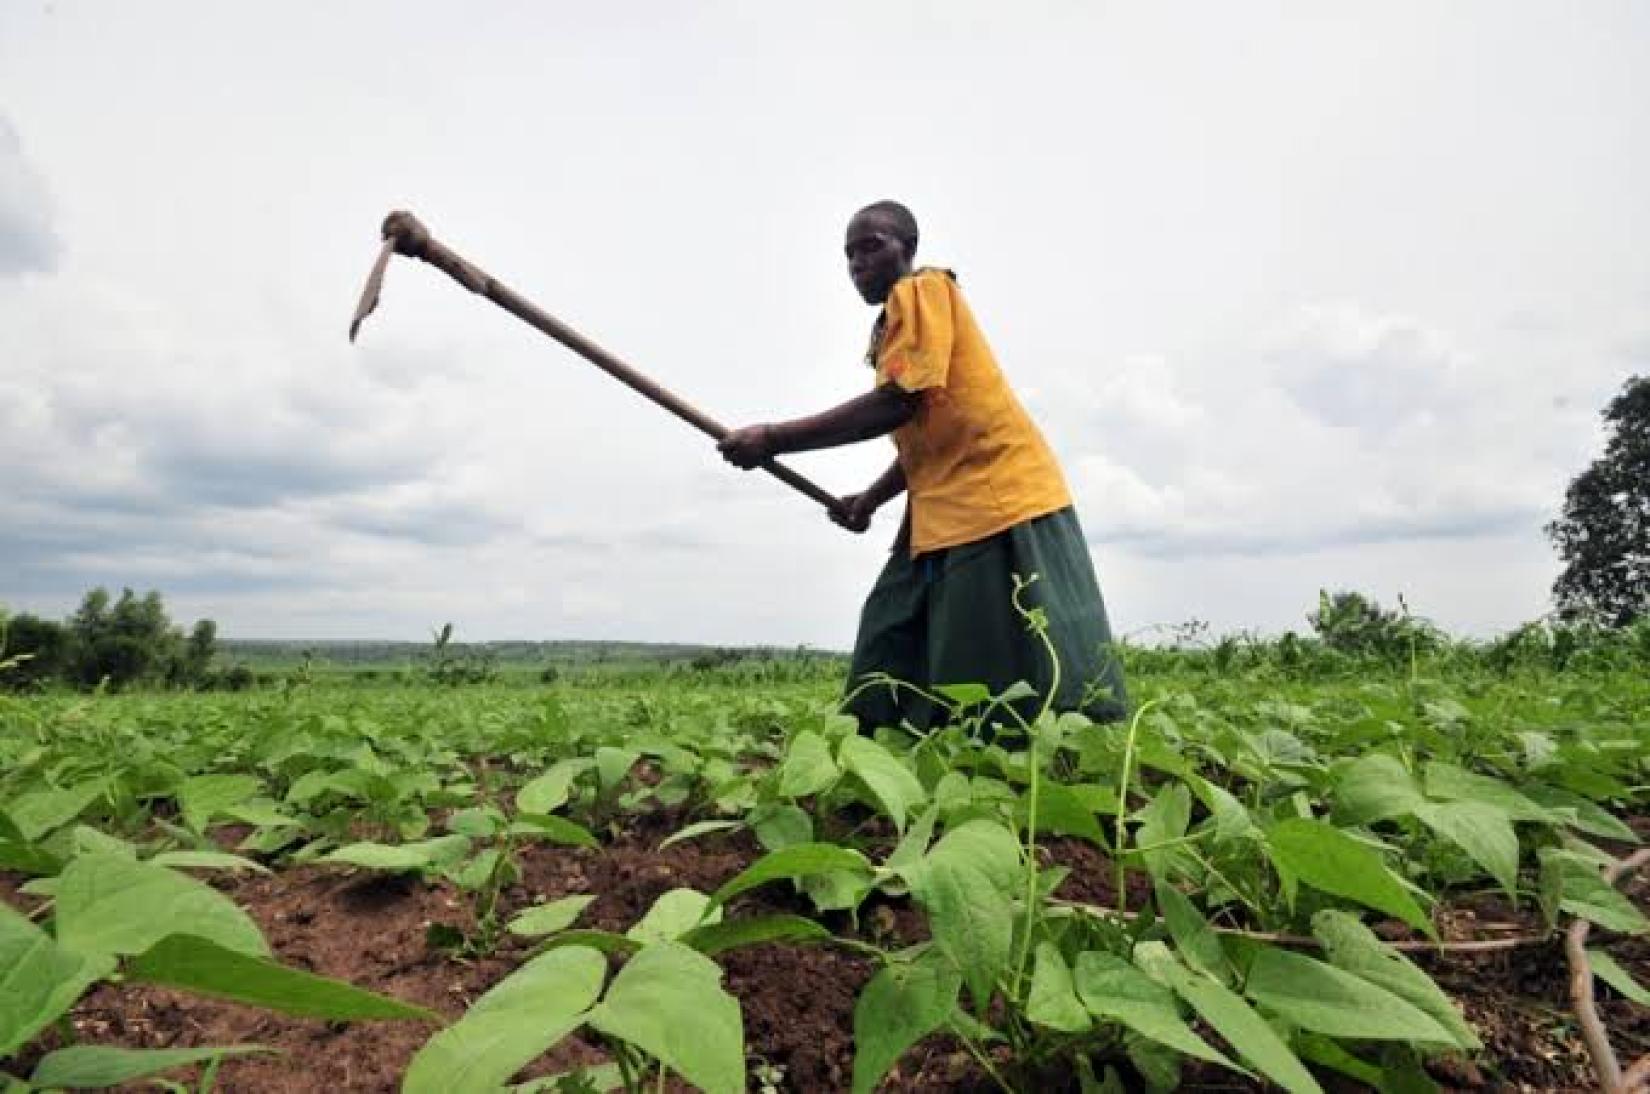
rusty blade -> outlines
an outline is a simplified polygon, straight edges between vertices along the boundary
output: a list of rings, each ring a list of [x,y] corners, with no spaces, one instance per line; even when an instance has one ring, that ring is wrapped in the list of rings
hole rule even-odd
[[[351,343],[355,341],[359,329],[363,322],[375,309],[379,301],[382,284],[388,262],[395,250],[395,236],[386,236],[379,253],[372,267],[361,295],[349,328],[349,336]]]

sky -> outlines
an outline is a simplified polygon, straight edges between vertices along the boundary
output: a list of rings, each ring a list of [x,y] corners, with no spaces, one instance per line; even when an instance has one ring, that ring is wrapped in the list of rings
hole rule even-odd
[[[427,266],[398,258],[357,345],[344,334],[386,211],[407,207],[458,252],[725,424],[741,425],[814,413],[866,389],[862,354],[873,313],[852,292],[840,250],[848,216],[881,197],[905,201],[922,223],[921,261],[954,269],[1011,382],[1063,462],[1116,631],[1143,641],[1194,618],[1217,632],[1301,630],[1321,588],[1358,590],[1465,634],[1489,635],[1545,614],[1558,563],[1542,532],[1572,479],[1602,447],[1598,412],[1629,376],[1650,373],[1650,13],[1641,3],[866,3],[241,3],[0,0],[0,605],[62,618],[93,585],[162,590],[175,619],[213,618],[231,638],[420,638],[450,619],[460,639],[600,638],[845,648],[898,521],[892,505],[858,538],[771,478],[728,468],[706,438]],[[834,493],[862,490],[892,456],[885,440],[787,460]]]

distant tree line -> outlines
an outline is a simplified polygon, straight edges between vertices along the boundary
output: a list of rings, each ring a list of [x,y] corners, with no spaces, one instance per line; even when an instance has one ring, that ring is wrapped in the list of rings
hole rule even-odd
[[[184,689],[249,686],[251,673],[216,669],[217,625],[212,619],[199,619],[188,632],[171,621],[160,592],[152,590],[140,596],[128,587],[116,598],[101,586],[86,593],[77,610],[62,623],[26,613],[0,621],[0,686],[16,689],[35,689],[56,684],[87,690],[103,687],[115,690],[136,686],[157,686]]]

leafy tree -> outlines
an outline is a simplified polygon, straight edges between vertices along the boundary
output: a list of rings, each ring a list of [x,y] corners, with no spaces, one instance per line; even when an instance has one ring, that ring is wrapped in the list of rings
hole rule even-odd
[[[1591,620],[1613,627],[1625,626],[1650,613],[1650,377],[1631,377],[1602,414],[1609,434],[1603,454],[1576,478],[1567,489],[1562,515],[1545,528],[1565,564],[1552,589],[1559,615],[1568,620]]]
[[[1320,589],[1318,610],[1306,617],[1324,645],[1339,652],[1356,655],[1374,655],[1396,660],[1439,647],[1442,641],[1442,634],[1428,621],[1412,616],[1400,596],[1400,610],[1382,608],[1378,602],[1357,592],[1343,591],[1332,594]]]
[[[69,636],[63,625],[25,613],[6,621],[0,620],[0,665],[6,666],[0,683],[8,687],[21,688],[34,687],[61,676],[68,662]]]

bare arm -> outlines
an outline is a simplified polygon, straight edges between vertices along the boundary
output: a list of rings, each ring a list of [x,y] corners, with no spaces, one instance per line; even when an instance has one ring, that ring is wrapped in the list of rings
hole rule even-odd
[[[727,460],[743,468],[751,468],[776,455],[851,444],[887,434],[910,420],[920,404],[921,396],[907,392],[894,385],[887,385],[815,415],[784,422],[743,427],[730,433],[717,445]]]
[[[862,533],[868,529],[872,515],[879,508],[906,490],[907,485],[901,465],[895,460],[864,492],[843,498],[843,510],[831,513],[831,520],[854,533]]]

